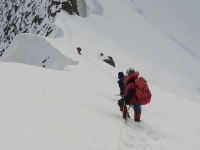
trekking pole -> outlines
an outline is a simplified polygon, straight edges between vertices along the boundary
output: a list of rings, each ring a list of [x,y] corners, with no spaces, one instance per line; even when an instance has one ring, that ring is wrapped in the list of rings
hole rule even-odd
[[[129,110],[132,105],[129,105],[128,110],[127,108],[127,112],[129,112]]]
[[[125,123],[127,122],[127,118],[129,113],[129,110],[132,105],[129,105],[128,109],[127,110],[126,118]]]

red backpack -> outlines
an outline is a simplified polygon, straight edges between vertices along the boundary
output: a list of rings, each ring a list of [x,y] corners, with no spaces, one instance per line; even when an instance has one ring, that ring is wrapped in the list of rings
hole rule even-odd
[[[145,105],[149,103],[150,103],[151,99],[151,93],[148,86],[147,81],[142,77],[137,77],[139,78],[135,79],[136,92],[135,94],[138,99],[138,101],[139,101],[141,105]]]

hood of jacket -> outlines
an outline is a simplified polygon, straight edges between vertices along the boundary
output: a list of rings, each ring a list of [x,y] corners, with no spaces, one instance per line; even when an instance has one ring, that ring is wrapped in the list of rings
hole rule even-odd
[[[127,77],[126,80],[127,82],[131,80],[136,80],[134,79],[138,78],[139,74],[139,72],[137,71]]]

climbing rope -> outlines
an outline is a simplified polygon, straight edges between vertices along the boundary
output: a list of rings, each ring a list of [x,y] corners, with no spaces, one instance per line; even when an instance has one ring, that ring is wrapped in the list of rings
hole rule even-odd
[[[92,64],[96,67],[100,69],[113,79],[116,79],[108,73],[97,65],[89,59],[83,55],[82,54],[83,58],[84,58],[90,62],[92,63],[90,64]],[[119,143],[119,148],[118,149],[120,150],[121,149],[121,145],[122,133],[122,128],[123,116],[122,117],[120,128],[120,132]],[[123,112],[124,112],[124,106],[123,108]],[[124,104],[125,106],[125,102],[124,100]],[[121,114],[123,115],[123,113]],[[73,48],[72,47],[72,49],[73,49]]]
[[[122,123],[123,119],[121,121],[120,133],[119,146],[119,150],[120,150],[121,146],[121,142],[122,132]],[[123,118],[124,108],[126,106],[125,101],[124,99],[124,104],[122,112],[122,118]]]
[[[121,146],[121,142],[122,132],[122,120],[121,120],[120,133],[119,146],[119,150],[120,150]]]
[[[121,121],[120,133],[119,144],[119,150],[120,150],[121,146],[122,132],[122,126],[123,118]],[[130,108],[132,105],[129,105],[128,110],[127,108],[127,113],[128,113]],[[124,111],[124,106],[123,108],[123,113]],[[125,105],[125,100],[124,103]],[[127,116],[126,117],[127,119]],[[126,121],[125,122],[126,124]]]

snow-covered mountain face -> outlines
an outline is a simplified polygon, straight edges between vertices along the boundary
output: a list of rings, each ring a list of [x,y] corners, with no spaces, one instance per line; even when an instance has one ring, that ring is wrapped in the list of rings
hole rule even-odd
[[[64,10],[65,10],[71,14],[75,11],[78,15],[78,12],[76,8],[77,7],[76,0],[35,0],[37,1],[29,0],[0,0],[0,55],[1,57],[8,46],[9,46],[15,36],[20,33],[30,33],[42,36],[46,36],[50,34],[52,31],[52,23],[54,22],[56,14],[61,11],[62,6]]]
[[[0,58],[0,89],[1,93],[0,104],[0,129],[1,139],[0,150],[25,150],[29,149],[56,150],[62,149],[69,150],[84,150],[93,149],[114,150],[118,149],[125,150],[200,150],[200,119],[198,115],[200,111],[200,63],[199,59],[200,41],[198,32],[178,16],[170,7],[172,0],[78,0],[80,16],[76,15],[70,15],[64,11],[58,12],[52,27],[52,31],[47,37],[29,33],[21,33],[16,35],[10,45]],[[134,112],[132,107],[129,111],[131,117],[127,123],[123,123],[122,116],[117,103],[121,97],[115,95],[120,93],[117,81],[118,72],[125,72],[128,67],[132,67],[140,73],[148,82],[152,95],[151,103],[142,107],[141,123],[134,123]],[[116,67],[107,64],[100,59],[100,53],[113,57]],[[195,6],[200,6],[200,0],[176,0],[177,4],[184,1],[190,3],[197,2]],[[187,15],[191,17],[190,10],[183,6],[182,10],[187,10]],[[76,47],[82,47],[81,56],[77,52]],[[192,25],[196,25],[194,20]]]
[[[179,0],[175,1],[171,0],[94,0],[85,0],[85,3],[79,8],[81,16],[87,16],[85,21],[79,20],[84,25],[86,21],[90,27],[90,30],[94,30],[94,32],[101,35],[97,37],[92,35],[90,35],[83,31],[85,36],[87,34],[93,50],[99,49],[106,53],[106,51],[110,51],[110,49],[114,49],[112,53],[108,53],[116,60],[116,66],[122,70],[125,70],[127,66],[133,65],[143,74],[148,77],[150,82],[155,80],[157,86],[166,89],[166,85],[170,85],[167,90],[176,94],[187,97],[191,99],[196,99],[195,102],[199,102],[199,96],[195,96],[197,98],[193,98],[195,94],[192,92],[199,93],[200,85],[200,71],[194,66],[200,66],[200,35],[199,28],[194,28],[199,25],[200,7],[200,1],[196,0],[192,1],[186,0],[183,1]],[[89,50],[88,44],[83,43],[78,36],[74,36],[73,40],[81,43],[84,48]],[[109,41],[117,47],[100,45],[97,49],[96,41],[100,41],[108,45]],[[122,49],[123,53],[118,59],[119,54],[114,50]],[[69,26],[69,29],[76,30],[74,26]],[[149,67],[140,66],[141,62],[146,65]],[[191,91],[190,95],[186,94],[188,90]],[[162,78],[158,78],[158,74],[163,76]],[[183,89],[183,85],[187,85],[187,88]],[[166,75],[170,78],[165,79]],[[163,83],[164,80],[168,82]],[[82,32],[79,36],[82,36]],[[126,55],[125,57],[121,56]]]
[[[47,38],[30,34],[18,34],[13,41],[4,54],[0,59],[2,61],[15,62],[58,70],[70,70],[71,67],[81,63],[80,58],[75,55],[76,47],[82,47],[83,53],[92,63],[96,63],[97,56],[102,52],[107,56],[112,56],[116,64],[117,71],[124,71],[129,67],[133,67],[137,70],[152,83],[161,88],[190,99],[195,102],[200,103],[199,97],[200,81],[200,71],[194,66],[200,66],[200,37],[197,31],[189,25],[187,21],[183,20],[172,8],[173,4],[166,0],[83,0],[85,1],[77,0],[78,10],[81,16],[71,15],[63,11],[57,13],[55,21],[52,27],[52,31]],[[69,5],[74,3],[67,1]],[[188,11],[188,15],[191,16],[190,11]],[[197,24],[195,21],[190,24]],[[53,9],[54,13],[58,9]],[[196,5],[200,3],[196,1]],[[184,0],[186,2],[190,0]],[[187,7],[183,7],[183,10]]]

